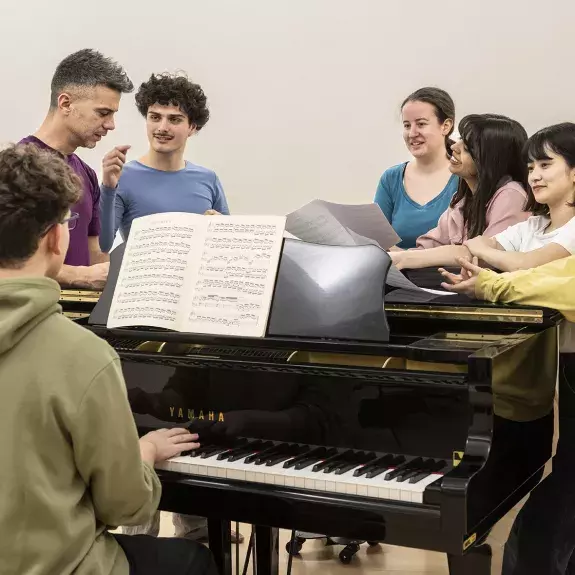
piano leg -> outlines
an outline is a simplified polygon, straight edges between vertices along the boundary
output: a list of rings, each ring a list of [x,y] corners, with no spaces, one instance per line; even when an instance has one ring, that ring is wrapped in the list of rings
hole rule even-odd
[[[231,521],[217,518],[208,518],[208,527],[209,547],[213,554],[220,575],[232,575],[231,538]]]
[[[256,571],[257,575],[278,575],[279,569],[279,529],[265,526],[255,526],[255,551]]]
[[[491,575],[492,552],[491,547],[487,544],[482,544],[475,547],[470,548],[465,555],[461,556],[448,555],[449,575]]]

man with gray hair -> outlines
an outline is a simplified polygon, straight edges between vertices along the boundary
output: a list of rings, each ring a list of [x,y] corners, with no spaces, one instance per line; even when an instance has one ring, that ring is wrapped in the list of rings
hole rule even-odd
[[[83,49],[64,58],[57,67],[52,79],[50,106],[47,116],[36,133],[23,139],[20,143],[32,143],[63,157],[82,181],[82,194],[78,202],[72,206],[72,212],[78,214],[75,228],[70,232],[70,246],[62,270],[57,278],[60,284],[71,287],[101,289],[105,285],[109,267],[108,256],[102,253],[99,246],[100,224],[99,212],[100,190],[96,173],[74,153],[80,147],[92,149],[111,130],[115,128],[114,115],[118,111],[121,95],[133,91],[133,84],[122,67],[114,61],[91,49]]]

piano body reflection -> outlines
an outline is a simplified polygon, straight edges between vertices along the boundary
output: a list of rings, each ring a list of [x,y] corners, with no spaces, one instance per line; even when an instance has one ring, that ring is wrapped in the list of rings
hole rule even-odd
[[[277,571],[277,527],[446,552],[452,575],[490,574],[490,548],[483,542],[493,526],[536,485],[551,454],[559,314],[548,310],[473,302],[460,296],[437,297],[414,303],[397,295],[381,311],[380,321],[386,324],[385,342],[360,338],[352,339],[280,333],[288,328],[275,322],[278,306],[286,306],[281,265],[266,338],[245,338],[177,333],[141,328],[108,330],[97,317],[89,328],[109,342],[120,355],[133,413],[140,433],[160,427],[185,425],[200,434],[201,448],[158,466],[163,485],[162,510],[208,517],[210,544],[222,572],[230,572],[229,520],[255,524],[258,568],[264,573]],[[354,301],[356,315],[361,319],[361,302]],[[297,315],[298,306],[291,306],[292,315]]]

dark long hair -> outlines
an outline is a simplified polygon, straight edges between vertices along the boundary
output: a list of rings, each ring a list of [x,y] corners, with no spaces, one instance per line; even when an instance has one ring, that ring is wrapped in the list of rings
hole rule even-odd
[[[547,127],[540,130],[531,136],[523,148],[523,159],[526,164],[534,161],[549,160],[550,158],[548,152],[550,151],[563,158],[570,169],[575,168],[575,123],[566,122]],[[536,202],[531,193],[527,209],[537,215],[549,215],[549,207]],[[569,207],[575,207],[575,203],[569,203]]]
[[[401,109],[409,102],[423,102],[434,106],[435,114],[440,124],[443,124],[447,119],[451,119],[453,124],[451,130],[445,137],[445,143],[447,155],[451,157],[451,146],[455,143],[450,137],[454,130],[455,124],[455,105],[450,95],[445,91],[441,89],[433,87],[422,87],[411,94],[402,102]]]
[[[465,116],[458,125],[459,133],[466,148],[472,157],[476,166],[478,183],[477,190],[473,193],[464,179],[460,178],[458,189],[451,202],[451,208],[463,200],[463,219],[467,237],[472,238],[485,232],[487,206],[497,189],[507,181],[515,181],[521,184],[527,192],[528,196],[532,196],[527,180],[527,167],[522,155],[523,149],[528,137],[524,127],[516,121],[504,116],[492,114],[474,115]]]

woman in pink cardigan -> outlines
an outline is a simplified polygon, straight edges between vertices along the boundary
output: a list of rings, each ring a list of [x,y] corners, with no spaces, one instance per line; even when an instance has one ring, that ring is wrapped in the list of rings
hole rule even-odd
[[[452,146],[450,170],[461,178],[459,187],[451,202],[450,206],[440,217],[437,227],[418,238],[415,249],[390,251],[393,263],[400,269],[408,269],[441,266],[457,266],[457,258],[472,259],[467,247],[462,245],[465,240],[481,235],[492,236],[528,218],[536,204],[527,182],[527,168],[522,156],[522,150],[528,139],[525,129],[517,122],[504,116],[490,114],[465,116],[459,124],[460,140]]]

